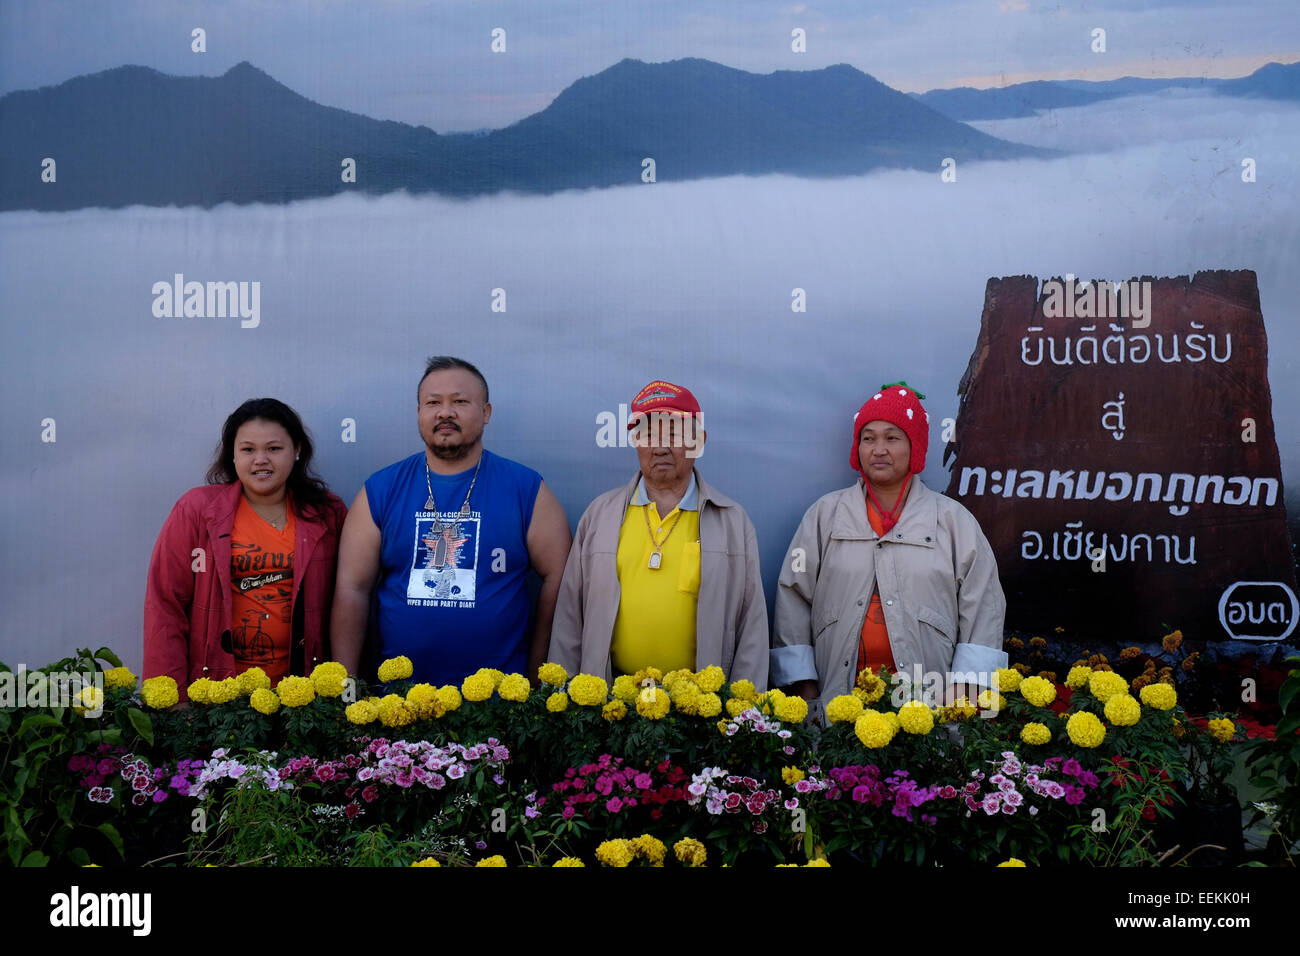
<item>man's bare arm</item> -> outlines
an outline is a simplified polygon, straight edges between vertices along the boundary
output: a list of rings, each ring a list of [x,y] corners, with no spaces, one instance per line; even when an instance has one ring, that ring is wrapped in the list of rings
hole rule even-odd
[[[526,540],[530,563],[542,580],[536,611],[534,628],[529,650],[527,675],[531,681],[536,681],[538,668],[546,661],[558,591],[571,545],[571,536],[567,518],[562,505],[544,482],[539,487]]]
[[[371,516],[364,485],[356,497],[344,523],[340,539],[335,593],[331,618],[331,644],[335,658],[346,667],[349,674],[355,674],[359,668],[368,622],[371,592],[378,575],[380,564],[381,534]]]

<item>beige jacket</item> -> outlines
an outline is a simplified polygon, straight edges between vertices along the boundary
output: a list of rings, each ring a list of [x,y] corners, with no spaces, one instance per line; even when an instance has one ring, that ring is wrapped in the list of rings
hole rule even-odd
[[[701,479],[697,471],[701,572],[697,606],[696,669],[718,664],[730,679],[748,678],[761,690],[767,687],[769,652],[767,615],[755,531],[743,508]],[[613,630],[621,593],[616,561],[621,526],[640,476],[594,500],[580,519],[559,589],[548,658],[569,670],[613,679],[610,655]]]
[[[823,496],[806,513],[794,535],[779,576],[771,666],[772,685],[781,687],[806,679],[818,681],[822,702],[851,691],[855,680],[860,632],[875,583],[878,588],[897,670],[912,682],[988,684],[992,669],[1008,666],[1002,647],[1005,601],[993,553],[975,518],[958,502],[930,490],[915,477],[898,523],[881,541],[868,523],[863,483]]]

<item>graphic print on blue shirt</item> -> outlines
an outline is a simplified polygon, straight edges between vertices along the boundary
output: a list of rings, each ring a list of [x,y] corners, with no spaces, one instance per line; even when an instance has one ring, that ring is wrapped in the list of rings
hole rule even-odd
[[[467,518],[452,512],[437,512],[437,522],[432,512],[418,512],[416,516],[415,549],[407,587],[407,603],[417,605],[425,601],[451,602],[439,606],[473,606],[475,600],[479,534],[481,514],[473,511]]]

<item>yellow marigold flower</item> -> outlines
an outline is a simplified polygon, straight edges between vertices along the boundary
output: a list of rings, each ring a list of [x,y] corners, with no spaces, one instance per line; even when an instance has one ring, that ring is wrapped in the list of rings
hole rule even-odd
[[[964,695],[957,698],[952,705],[944,707],[940,710],[939,718],[942,723],[952,723],[971,718],[977,714],[979,709]]]
[[[376,706],[380,722],[386,727],[395,728],[406,726],[414,722],[416,715],[413,709],[407,705],[405,699],[394,692],[383,697]]]
[[[147,679],[143,682],[141,695],[143,702],[152,709],[163,709],[175,705],[179,700],[176,682],[172,677],[164,675]]]
[[[1071,715],[1067,722],[1066,728],[1067,734],[1072,742],[1077,746],[1087,748],[1094,748],[1100,745],[1104,740],[1106,732],[1104,725],[1095,715],[1089,712],[1078,712]]]
[[[526,701],[531,692],[531,686],[527,678],[521,674],[513,673],[504,678],[498,687],[497,692],[502,699],[517,702]]]
[[[1020,732],[1020,739],[1029,745],[1040,746],[1049,743],[1051,739],[1050,729],[1044,724],[1037,722],[1027,722]]]
[[[1120,660],[1130,660],[1140,656],[1141,652],[1140,648],[1136,646],[1130,646],[1121,650],[1120,655],[1119,654]]]
[[[442,867],[439,861],[433,857],[427,857],[411,863],[409,867]]]
[[[669,692],[669,696],[676,710],[687,715],[697,715],[700,694],[693,682],[678,681]]]
[[[209,686],[209,702],[215,705],[227,703],[239,696],[239,684],[236,678],[229,677],[222,680],[211,682]]]
[[[889,744],[895,733],[895,729],[883,715],[873,710],[867,710],[856,719],[855,726],[855,734],[866,747],[873,749],[881,748]]]
[[[1076,665],[1069,670],[1065,681],[1065,685],[1070,688],[1076,689],[1081,688],[1088,684],[1092,673],[1091,668],[1080,665]]]
[[[662,867],[666,854],[666,847],[664,843],[650,834],[643,834],[631,841],[634,847],[634,852],[639,856],[647,860],[653,867]]]
[[[694,867],[702,866],[706,863],[707,854],[705,846],[699,841],[693,838],[683,838],[675,843],[673,847],[674,854],[679,862],[687,866]]]
[[[886,682],[876,674],[868,670],[863,670],[858,676],[855,683],[856,687],[864,692],[863,703],[873,703],[879,700],[884,694],[887,688]]]
[[[606,704],[602,709],[602,717],[609,722],[616,722],[625,718],[628,711],[627,705],[622,699],[617,699]]]
[[[921,701],[914,700],[903,703],[898,712],[898,717],[903,731],[916,735],[925,735],[930,733],[934,726],[934,715],[930,708]]]
[[[1217,718],[1209,721],[1207,728],[1211,736],[1219,743],[1227,743],[1236,735],[1237,729],[1235,723],[1229,718]]]
[[[562,858],[553,864],[551,868],[564,868],[585,867],[585,863],[580,858],[576,857],[567,856]],[[549,683],[549,681],[543,681]]]
[[[137,677],[128,667],[118,666],[105,671],[104,676],[105,686],[109,688],[119,688],[134,689]]]
[[[558,687],[562,687],[568,679],[568,674],[564,667],[554,662],[546,662],[538,669],[538,679],[543,683]]]
[[[665,673],[661,683],[671,692],[677,683],[684,680],[688,680],[694,683],[694,672],[688,668],[679,668]]]
[[[725,682],[725,674],[719,665],[710,665],[695,675],[695,682],[705,693],[715,693],[719,691]]]
[[[745,699],[732,697],[725,702],[725,707],[727,714],[731,717],[735,717],[752,706],[752,701]]]
[[[1031,646],[1037,648],[1043,648],[1047,646],[1047,641],[1040,636],[1031,638],[1030,643]],[[1057,628],[1058,633],[1062,632],[1064,628]]]
[[[280,698],[270,688],[257,688],[250,694],[249,699],[250,706],[257,711],[265,715],[274,714],[281,706]]]
[[[411,687],[407,692],[405,700],[417,719],[428,719],[440,717],[446,711],[439,698],[439,690],[428,683],[419,683]]]
[[[732,698],[738,698],[742,700],[753,700],[757,695],[756,687],[749,679],[742,679],[737,681],[732,681],[729,686],[729,690]]]
[[[444,713],[452,712],[458,709],[462,702],[462,696],[459,690],[453,685],[444,685],[438,688],[438,699],[443,708]]]
[[[782,768],[781,775],[783,780],[786,784],[791,786],[804,779],[806,775],[801,769],[791,766]]]
[[[831,865],[828,860],[823,857],[811,860],[803,865],[804,868],[811,868],[830,867]]]
[[[1183,636],[1181,630],[1176,630],[1162,637],[1162,646],[1165,651],[1169,653],[1175,652],[1181,645],[1183,641]]]
[[[808,705],[806,700],[798,695],[784,696],[775,706],[775,714],[779,720],[789,723],[801,723],[806,719],[808,712]]]
[[[378,719],[378,711],[375,705],[369,700],[360,700],[348,706],[345,710],[345,715],[348,721],[357,725],[366,725]]]
[[[1178,719],[1174,717],[1172,724],[1172,733],[1176,739],[1181,740],[1186,732],[1182,722]]]
[[[345,667],[340,663],[333,661],[319,663],[312,671],[310,676],[317,694],[323,697],[334,698],[342,695],[348,675]]]
[[[381,682],[387,683],[393,681],[406,679],[411,677],[413,673],[413,665],[410,659],[404,655],[384,660],[380,665],[378,671],[378,677]]]
[[[236,676],[238,695],[248,697],[258,688],[271,689],[271,680],[261,667],[250,667]]]
[[[612,691],[614,697],[626,703],[631,703],[635,701],[641,689],[636,680],[630,675],[620,675],[614,679]]]
[[[753,704],[761,713],[770,715],[774,713],[775,708],[779,702],[785,698],[784,692],[778,689],[772,689],[762,694],[753,701]]]
[[[1053,683],[1041,677],[1033,676],[1023,680],[1018,689],[1022,696],[1031,704],[1038,707],[1045,707],[1054,701],[1057,695],[1056,687]]]
[[[775,868],[799,868],[799,864],[793,863],[782,863],[778,864],[775,864]]]
[[[213,683],[209,678],[200,678],[192,682],[187,689],[187,695],[190,702],[205,705],[211,703],[211,690]]]
[[[499,855],[494,855],[479,860],[476,864],[476,868],[502,868],[508,866],[503,856]]]
[[[276,689],[283,705],[287,707],[296,707],[308,705],[315,697],[314,683],[307,677],[295,676],[287,676],[280,681]]]
[[[1016,650],[1023,650],[1025,646],[1023,640],[1017,637],[1014,637],[1007,640],[1006,643],[1009,648]]]
[[[567,707],[569,700],[569,696],[563,691],[552,692],[547,698],[546,703],[547,711],[553,713],[559,713],[564,711]]]
[[[659,668],[653,667],[649,667],[638,671],[633,675],[635,682],[640,686],[644,680],[650,680],[658,684],[663,684],[663,673]]]
[[[1141,702],[1152,708],[1163,711],[1172,709],[1177,703],[1177,695],[1174,687],[1166,683],[1151,683],[1141,688],[1140,695]]]
[[[608,686],[605,680],[599,676],[584,674],[580,674],[569,680],[568,693],[573,702],[582,706],[603,706],[608,697]]]
[[[460,690],[465,700],[475,702],[487,700],[493,694],[495,687],[491,676],[481,671],[466,677],[462,683]]]
[[[596,849],[595,853],[597,860],[605,866],[618,867],[626,867],[632,863],[634,858],[634,851],[630,841],[623,839],[603,841]],[[667,697],[666,693],[659,696]]]
[[[78,696],[78,703],[73,705],[74,711],[79,714],[83,714],[88,711],[95,712],[102,711],[104,700],[104,693],[98,688],[92,685],[83,686]]]
[[[648,719],[660,719],[667,715],[671,709],[671,700],[669,694],[664,690],[651,687],[644,690],[638,697],[636,707],[638,713]]]
[[[1006,701],[1003,695],[995,691],[985,689],[978,694],[976,704],[982,709],[998,712],[1006,707]]]
[[[1005,867],[1026,867],[1025,863],[1018,859],[1013,857],[996,865],[998,868]]]
[[[722,708],[722,702],[720,697],[716,693],[708,692],[700,695],[697,701],[697,712],[699,716],[707,718],[717,717],[721,712]]]
[[[1141,709],[1137,700],[1128,694],[1116,694],[1106,701],[1104,708],[1106,719],[1116,726],[1133,726],[1140,720]]]
[[[1002,668],[995,670],[993,676],[993,687],[1004,693],[1011,693],[1017,690],[1022,680],[1022,676],[1019,671],[1011,668]]]
[[[825,713],[828,721],[833,724],[856,721],[863,711],[863,702],[852,694],[847,695],[839,695],[831,699],[826,706]]]
[[[1129,690],[1128,682],[1120,675],[1110,671],[1102,672],[1094,672],[1089,680],[1089,690],[1095,698],[1104,703],[1117,694],[1127,694]]]

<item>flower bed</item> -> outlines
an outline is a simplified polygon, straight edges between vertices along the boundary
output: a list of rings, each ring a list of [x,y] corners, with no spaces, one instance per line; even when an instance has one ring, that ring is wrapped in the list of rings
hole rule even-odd
[[[1151,680],[1137,689],[1114,671],[1074,667],[1063,685],[1010,670],[998,672],[998,689],[940,708],[901,698],[880,675],[863,672],[853,693],[828,702],[826,728],[807,727],[804,700],[727,679],[719,668],[663,674],[653,669],[607,682],[546,663],[532,685],[524,676],[482,669],[455,687],[412,683],[409,660],[385,661],[374,693],[334,662],[272,688],[261,670],[189,685],[187,707],[169,677],[138,682],[106,649],[59,663],[66,670],[107,669],[102,700],[87,697],[81,710],[0,710],[0,735],[17,760],[4,771],[5,831],[12,862],[247,864],[516,865],[892,864],[993,865],[1013,859],[1034,864],[1151,862],[1169,849],[1159,829],[1189,778],[1185,734],[1201,732],[1182,714],[1173,685]],[[1203,739],[1224,748],[1242,733],[1210,723]]]

